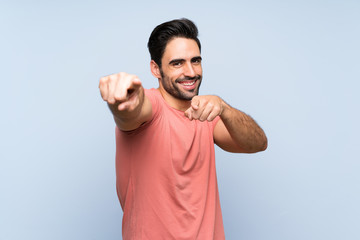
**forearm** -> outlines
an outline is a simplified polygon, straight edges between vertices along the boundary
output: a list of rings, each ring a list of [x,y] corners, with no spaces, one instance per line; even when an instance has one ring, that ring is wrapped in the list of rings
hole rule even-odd
[[[245,151],[251,153],[260,151],[264,151],[267,147],[267,138],[264,132],[260,127],[251,117],[244,113],[232,107],[223,101],[222,106],[223,106],[223,110],[220,117],[229,133],[235,144]]]

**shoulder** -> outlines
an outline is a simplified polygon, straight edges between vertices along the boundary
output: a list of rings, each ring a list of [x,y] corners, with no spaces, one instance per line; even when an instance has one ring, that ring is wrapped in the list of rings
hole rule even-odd
[[[154,104],[158,104],[159,103],[158,99],[159,101],[160,94],[158,90],[153,88],[149,89],[144,89],[145,96],[148,97],[150,101],[156,103]]]
[[[145,95],[153,97],[155,97],[158,91],[158,90],[154,88],[148,89],[146,89],[144,88]]]
[[[163,109],[163,104],[162,97],[160,93],[157,89],[153,88],[149,89],[144,89],[144,91],[146,98],[150,101],[152,108],[152,118],[157,117],[161,111],[162,107]]]

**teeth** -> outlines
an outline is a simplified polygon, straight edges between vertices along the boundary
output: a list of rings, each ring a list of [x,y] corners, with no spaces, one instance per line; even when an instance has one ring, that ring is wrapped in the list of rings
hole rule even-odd
[[[186,86],[190,86],[195,84],[195,81],[193,82],[188,83],[190,82],[183,82],[182,84]]]

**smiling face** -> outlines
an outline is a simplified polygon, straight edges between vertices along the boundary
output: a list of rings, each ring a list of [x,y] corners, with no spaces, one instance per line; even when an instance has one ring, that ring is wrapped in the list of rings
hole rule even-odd
[[[160,85],[159,88],[165,99],[172,98],[173,101],[179,100],[182,101],[189,101],[198,94],[202,78],[202,71],[200,51],[196,41],[190,39],[178,37],[169,41],[165,49],[161,62],[161,67],[159,70],[160,76],[158,76]]]

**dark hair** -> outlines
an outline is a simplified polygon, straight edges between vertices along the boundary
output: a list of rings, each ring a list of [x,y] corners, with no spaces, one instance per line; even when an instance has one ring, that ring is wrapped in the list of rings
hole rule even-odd
[[[191,20],[184,18],[181,19],[178,19],[166,22],[159,25],[153,30],[149,38],[148,44],[148,48],[152,59],[157,63],[160,68],[161,66],[161,60],[165,50],[167,43],[174,38],[181,37],[195,40],[201,52],[201,46],[200,42],[198,38],[198,30],[195,24]]]

